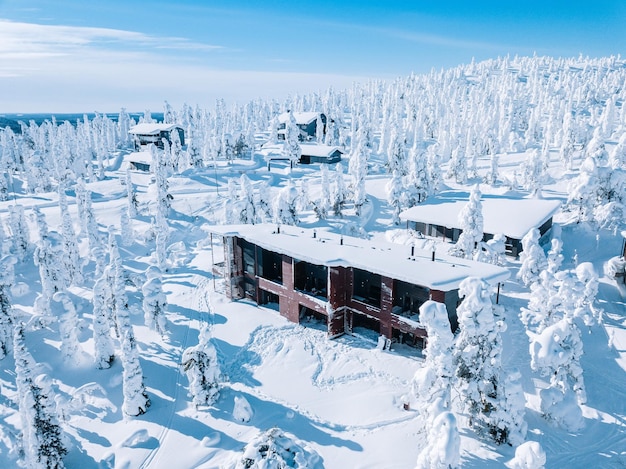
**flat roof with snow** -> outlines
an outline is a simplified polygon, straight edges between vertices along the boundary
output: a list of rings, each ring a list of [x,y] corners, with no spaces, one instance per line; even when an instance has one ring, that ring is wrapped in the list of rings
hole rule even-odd
[[[140,123],[130,129],[128,133],[135,135],[157,135],[161,132],[166,131],[170,131],[176,128],[183,128],[178,125],[174,124],[156,123]]]
[[[337,146],[320,145],[312,144],[300,144],[301,151],[303,155],[318,157],[328,157],[337,150],[343,153]]]
[[[152,156],[151,152],[147,151],[142,151],[138,152],[132,152],[126,155],[125,159],[130,162],[135,163],[147,164],[148,165],[152,164]]]
[[[483,218],[484,222],[483,231],[490,234],[502,234],[514,239],[520,239],[527,234],[530,229],[539,227],[557,212],[561,205],[560,201],[552,199],[518,198],[487,194],[481,196]],[[460,228],[458,217],[460,212],[468,202],[470,193],[457,191],[444,191],[436,197],[429,198],[424,202],[400,213],[400,220],[425,223],[433,225],[440,225],[449,228]]]
[[[277,226],[272,224],[259,224],[255,225],[234,225],[210,226],[208,232],[229,237],[239,237],[270,251],[284,254],[296,259],[318,265],[333,267],[339,266],[356,268],[413,284],[423,286],[433,290],[448,291],[456,289],[464,279],[471,276],[478,277],[493,285],[509,279],[510,273],[507,269],[498,266],[436,253],[435,261],[431,261],[433,252],[416,249],[411,257],[410,246],[343,236],[343,244],[340,243],[341,235],[313,229],[282,225],[278,234]],[[312,237],[316,230],[316,238]]]

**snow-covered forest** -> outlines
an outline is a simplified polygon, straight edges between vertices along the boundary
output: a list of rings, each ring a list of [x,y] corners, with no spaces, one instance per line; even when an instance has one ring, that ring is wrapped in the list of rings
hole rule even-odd
[[[130,128],[154,121],[148,109],[136,123],[124,109],[115,120],[102,115],[73,122],[21,122],[21,131],[0,129],[0,467],[41,468],[227,467],[330,467],[440,468],[457,467],[626,467],[626,313],[623,248],[626,217],[626,63],[621,58],[506,57],[386,82],[375,81],[288,98],[285,102],[258,100],[231,106],[219,100],[212,109],[164,104],[163,121],[182,126],[185,138],[150,147],[151,172],[131,170],[128,157],[134,150]],[[271,308],[224,298],[224,282],[212,264],[224,254],[219,241],[210,242],[207,226],[266,223],[309,228],[363,238],[412,245],[504,266],[512,273],[499,295],[480,280],[471,276],[460,284],[459,329],[452,335],[445,307],[429,300],[420,308],[420,322],[430,337],[424,350],[399,343],[383,346],[376,332],[361,327],[332,341],[314,318],[293,325]],[[489,194],[518,198],[549,198],[561,201],[549,244],[541,246],[537,229],[525,234],[520,258],[505,256],[501,237],[484,243],[480,197]],[[455,243],[416,235],[400,221],[400,213],[449,189],[464,194],[468,204],[461,214],[462,237]],[[342,149],[342,162],[335,164],[297,164],[303,147],[291,113],[279,140],[279,115],[287,111],[323,113],[329,121],[310,141]]]

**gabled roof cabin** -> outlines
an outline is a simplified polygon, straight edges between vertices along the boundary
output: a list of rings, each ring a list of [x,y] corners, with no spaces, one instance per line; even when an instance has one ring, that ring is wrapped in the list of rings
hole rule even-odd
[[[533,228],[538,228],[541,236],[540,243],[546,243],[549,239],[554,215],[560,208],[560,201],[548,199],[509,198],[502,196],[483,194],[481,198],[482,206],[484,241],[491,239],[495,234],[502,234],[506,236],[506,253],[516,258],[522,250],[521,239]],[[426,236],[441,238],[456,242],[461,232],[459,214],[468,202],[469,193],[454,191],[444,191],[435,197],[429,198],[424,202],[408,209],[400,213],[400,219],[407,222],[407,228],[420,232]]]
[[[307,317],[314,317],[326,323],[329,337],[335,337],[361,326],[373,329],[386,338],[421,345],[426,333],[419,321],[419,307],[429,299],[445,303],[453,330],[457,327],[456,309],[459,302],[458,290],[460,282],[470,276],[478,277],[497,287],[509,277],[509,271],[497,266],[416,249],[410,246],[371,241],[292,226],[260,224],[213,226],[209,228],[212,245],[216,237],[221,238],[224,249],[224,260],[213,265],[224,276],[226,283],[226,295],[233,299],[248,298],[258,304],[277,303],[281,315],[296,323]]]
[[[153,123],[141,123],[129,129],[129,134],[133,135],[133,140],[136,151],[140,151],[142,147],[152,144],[161,149],[164,149],[163,139],[167,140],[171,145],[172,141],[172,133],[177,131],[181,145],[185,145],[184,136],[184,131],[182,127],[175,124]]]
[[[323,113],[313,112],[292,112],[297,125],[300,130],[299,141],[307,141],[312,140],[316,137],[317,131],[317,120],[319,116],[323,125],[323,134],[326,133],[327,116]],[[285,112],[278,116],[279,125],[278,130],[278,140],[285,140],[285,134],[286,124],[289,118],[289,113]]]

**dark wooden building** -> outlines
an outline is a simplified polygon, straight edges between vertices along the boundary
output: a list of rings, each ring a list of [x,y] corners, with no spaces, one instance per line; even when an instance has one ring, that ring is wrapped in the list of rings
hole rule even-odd
[[[278,304],[279,314],[298,324],[304,318],[313,317],[326,323],[329,338],[352,332],[355,327],[365,327],[374,330],[386,338],[421,346],[426,333],[419,323],[419,308],[427,299],[445,303],[453,330],[457,327],[458,286],[465,277],[476,276],[497,287],[510,276],[508,270],[493,265],[417,250],[409,246],[380,243],[308,229],[263,224],[215,226],[210,229],[212,243],[222,241],[224,249],[224,259],[214,264],[214,268],[223,275],[226,283],[226,295],[233,299],[248,298],[260,305],[271,303]]]
[[[182,127],[174,124],[152,123],[141,123],[131,128],[128,133],[132,135],[135,148],[136,151],[140,151],[144,147],[153,144],[160,149],[164,149],[163,138],[171,144],[172,142],[172,133],[177,132],[181,145],[185,145],[184,131]]]
[[[481,199],[484,224],[484,236],[483,241],[487,241],[497,234],[505,235],[506,254],[517,257],[522,250],[521,239],[533,228],[538,228],[540,232],[540,243],[544,244],[549,241],[553,220],[553,215],[559,210],[561,203],[557,200],[543,199],[511,198],[483,194]],[[400,213],[400,219],[407,222],[407,228],[420,232],[425,236],[444,239],[453,242],[457,241],[462,231],[460,227],[459,214],[468,201],[469,194],[456,191],[444,191],[436,197],[429,198],[425,201]]]
[[[332,164],[340,162],[341,160],[342,151],[338,147],[323,145],[303,144],[300,145],[302,153],[299,162],[302,164],[321,163]]]
[[[299,141],[306,141],[315,140],[317,133],[317,128],[318,116],[323,126],[322,131],[325,135],[326,131],[327,116],[323,113],[313,112],[292,112],[297,126],[300,130]],[[285,140],[285,134],[286,124],[289,118],[290,111],[279,115],[278,118],[279,123],[278,132],[278,140]]]

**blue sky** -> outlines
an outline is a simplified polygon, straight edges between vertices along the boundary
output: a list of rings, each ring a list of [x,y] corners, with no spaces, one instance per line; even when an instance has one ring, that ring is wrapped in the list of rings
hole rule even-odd
[[[178,107],[184,102],[209,108],[218,97],[241,102],[257,97],[282,99],[288,94],[345,86],[372,78],[391,79],[414,72],[419,73],[504,55],[527,55],[578,56],[626,55],[626,3],[622,0],[568,1],[443,1],[327,1],[300,2],[288,1],[260,2],[233,0],[226,2],[201,1],[63,0],[0,0],[0,112],[114,112],[120,109],[161,111],[164,99]]]

